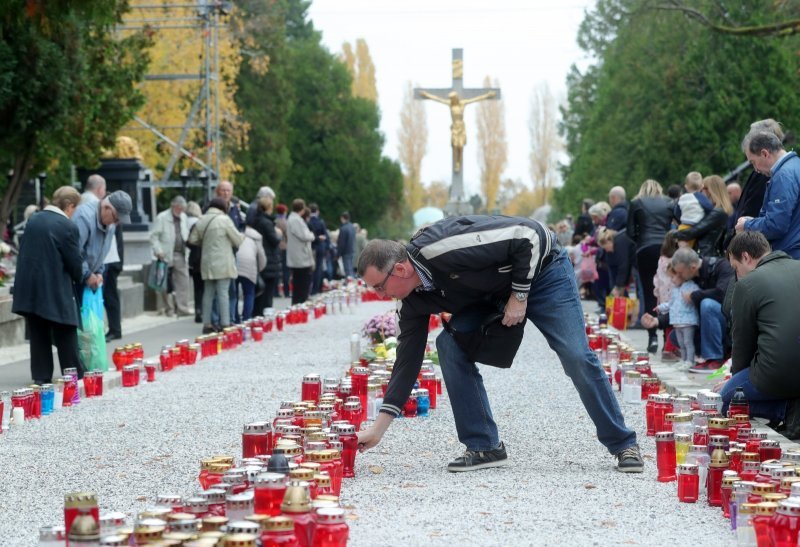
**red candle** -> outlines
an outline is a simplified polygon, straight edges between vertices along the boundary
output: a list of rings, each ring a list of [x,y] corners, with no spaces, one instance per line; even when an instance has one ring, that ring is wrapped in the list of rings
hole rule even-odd
[[[315,520],[311,510],[311,502],[308,482],[302,481],[289,481],[281,507],[282,514],[291,518],[294,522],[294,528],[297,538],[299,547],[309,547],[312,541],[315,525]]]
[[[770,537],[772,541],[772,545],[776,547],[783,547],[796,546],[798,542],[798,531],[800,531],[800,505],[796,500],[787,500],[778,501],[778,507],[772,519],[771,524]]]
[[[422,375],[421,387],[428,390],[429,394],[430,404],[430,409],[436,409],[437,405],[437,393],[436,378],[435,373],[431,372],[423,372]],[[437,317],[432,315],[431,317]]]
[[[403,409],[403,417],[417,417],[417,398],[415,392],[412,391],[405,403]]]
[[[81,520],[80,526],[85,530],[87,525],[85,521],[87,516],[94,521],[98,534],[95,540],[99,539],[99,512],[97,498],[94,493],[84,492],[73,492],[65,495],[64,509],[65,525],[65,530],[68,536],[73,532],[72,528],[74,522],[80,518]]]
[[[679,501],[685,503],[694,503],[698,500],[699,494],[699,467],[695,464],[681,464],[677,466],[677,492]]]
[[[311,373],[313,374],[308,374],[303,377],[301,389],[301,399],[304,401],[312,401],[318,403],[321,392],[322,385],[321,384],[321,378],[319,374]]]
[[[278,332],[282,332],[284,327],[286,316],[282,311],[281,313],[277,314],[275,321],[275,325]]]
[[[256,342],[261,342],[263,339],[263,331],[262,327],[258,326],[253,326],[252,328],[251,326],[251,331],[252,339]]]
[[[154,363],[149,363],[149,362],[144,365],[146,373],[147,382],[154,382],[155,380],[156,367]]]
[[[317,509],[316,514],[316,526],[312,540],[312,547],[346,547],[348,542],[349,528],[345,521],[344,509],[340,508],[329,508],[326,507]]]
[[[676,480],[676,454],[674,438],[674,434],[670,431],[661,431],[655,433],[656,447],[656,457],[658,473],[657,481],[661,482],[670,482]]]
[[[361,419],[362,414],[361,409],[361,404],[358,400],[352,401],[352,400],[345,403],[342,412],[343,419],[349,422],[355,427],[355,431],[360,431]]]
[[[647,400],[645,407],[646,429],[646,436],[654,436],[656,431],[655,428],[655,407],[657,403],[658,398],[658,394],[649,394]]]
[[[116,368],[118,372],[122,370],[122,368],[125,363],[125,350],[121,347],[116,347],[112,355],[112,361]]]
[[[342,445],[341,457],[342,461],[342,476],[345,478],[351,478],[355,477],[354,470],[354,463],[358,446],[358,438],[354,427],[350,425],[339,425],[338,430],[340,441]]]
[[[138,365],[127,365],[123,367],[122,376],[122,383],[123,387],[133,387],[137,385],[136,378],[138,371]],[[66,388],[65,393],[66,395]]]
[[[771,546],[771,540],[770,536],[773,517],[779,505],[773,502],[763,502],[758,504],[755,509],[755,515],[752,519],[753,526],[755,533],[758,546]]]
[[[733,475],[723,476],[720,488],[723,514],[724,518],[729,519],[730,517],[730,502],[733,486],[737,482],[741,481],[740,477]]]
[[[255,423],[246,424],[242,434],[243,458],[252,458],[264,454],[271,454],[272,450],[272,431],[269,422],[253,422]]]
[[[214,516],[226,516],[226,491],[219,488],[215,488],[206,490],[200,493],[200,497],[204,498],[207,504],[208,514]],[[174,505],[172,510],[175,510]]]
[[[260,538],[263,547],[295,547],[299,545],[298,540],[294,528],[294,521],[289,517],[281,515],[270,518],[264,525],[264,528]]]
[[[708,504],[711,506],[722,506],[722,495],[721,488],[724,471],[728,468],[728,458],[724,450],[720,448],[716,448],[712,454],[709,469],[707,492]]]
[[[758,448],[758,452],[761,460],[763,462],[771,459],[780,460],[782,452],[778,441],[766,439],[760,441],[760,444]]]

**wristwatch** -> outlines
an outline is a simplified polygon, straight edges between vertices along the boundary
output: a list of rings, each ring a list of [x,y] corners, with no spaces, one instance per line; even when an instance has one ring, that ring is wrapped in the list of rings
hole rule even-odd
[[[513,292],[512,294],[518,302],[525,302],[528,298],[528,293],[526,292]]]

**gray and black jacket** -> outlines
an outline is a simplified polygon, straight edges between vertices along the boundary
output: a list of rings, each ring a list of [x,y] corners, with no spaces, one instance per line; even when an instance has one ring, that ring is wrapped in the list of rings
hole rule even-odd
[[[447,218],[418,231],[407,246],[409,257],[418,273],[432,283],[433,289],[428,291],[421,287],[402,300],[398,314],[400,331],[397,357],[381,411],[395,416],[399,415],[418,376],[427,341],[429,314],[443,312],[456,313],[465,308],[482,303],[505,303],[513,292],[529,292],[534,289],[537,276],[562,251],[554,235],[543,223],[522,217],[484,216],[475,215]]]

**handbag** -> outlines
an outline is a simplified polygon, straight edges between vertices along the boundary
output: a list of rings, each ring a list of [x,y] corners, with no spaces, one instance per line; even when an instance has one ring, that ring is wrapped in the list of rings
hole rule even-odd
[[[468,308],[453,315],[449,321],[443,321],[443,327],[454,339],[470,361],[500,368],[510,368],[523,338],[526,321],[509,327],[503,325],[504,311],[498,311],[498,307],[485,304]]]
[[[188,263],[188,267],[193,270],[199,271],[202,263],[202,248],[203,240],[207,231],[211,225],[220,215],[218,215],[207,224],[205,229],[200,237],[200,243],[196,245],[186,243],[190,250]],[[196,223],[191,229],[194,230],[196,227]],[[234,257],[236,253],[236,249],[234,249]]]
[[[151,264],[148,273],[148,279],[147,284],[149,288],[157,292],[164,292],[167,290],[168,280],[168,266],[165,261],[158,259]]]

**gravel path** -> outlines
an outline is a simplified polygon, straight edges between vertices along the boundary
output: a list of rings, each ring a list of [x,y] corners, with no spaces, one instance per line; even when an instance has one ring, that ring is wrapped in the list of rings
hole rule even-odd
[[[445,472],[446,463],[464,450],[457,440],[446,396],[430,419],[397,419],[379,447],[356,458],[356,479],[344,482],[342,501],[351,512],[351,545],[609,545],[613,544],[666,545],[692,541],[699,544],[724,545],[727,525],[718,508],[677,503],[674,483],[662,484],[655,481],[654,442],[643,434],[642,408],[624,407],[627,420],[638,432],[647,463],[642,475],[624,475],[613,471],[613,460],[601,446],[575,392],[543,338],[531,325],[511,371],[482,368],[494,411],[512,463],[506,468],[453,475]],[[196,481],[201,457],[229,453],[239,456],[241,424],[273,417],[280,400],[298,398],[302,374],[315,371],[326,377],[342,374],[349,358],[349,336],[370,317],[391,307],[386,302],[359,305],[355,314],[330,316],[216,357],[159,377],[156,382],[133,389],[113,389],[104,396],[0,436],[0,545],[35,545],[39,526],[63,521],[63,493],[79,489],[97,492],[102,510],[117,510],[133,515],[158,493],[192,494],[199,488]]]

